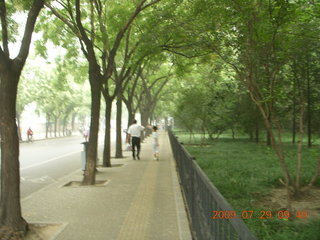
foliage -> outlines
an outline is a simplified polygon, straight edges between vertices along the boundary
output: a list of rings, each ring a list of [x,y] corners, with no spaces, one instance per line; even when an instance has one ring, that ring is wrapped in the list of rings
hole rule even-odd
[[[225,130],[223,125],[228,126],[233,130],[234,126],[229,120],[239,119],[245,125],[244,119],[251,119],[251,123],[244,127],[252,135],[253,129],[259,130],[262,118],[268,133],[269,139],[277,155],[284,174],[284,179],[292,187],[294,192],[299,192],[300,185],[299,180],[300,169],[302,162],[300,146],[297,151],[297,171],[289,172],[287,166],[288,162],[283,149],[282,134],[283,129],[289,130],[291,126],[293,134],[298,131],[302,134],[306,125],[309,129],[308,134],[310,139],[312,124],[317,124],[317,118],[313,119],[313,115],[316,111],[318,93],[312,89],[319,83],[314,79],[319,79],[317,56],[319,29],[319,14],[315,11],[319,6],[313,2],[307,1],[269,1],[265,0],[251,1],[220,1],[193,0],[183,2],[184,10],[180,9],[179,14],[174,15],[177,26],[183,23],[183,31],[178,31],[179,35],[174,36],[173,41],[166,45],[167,50],[186,57],[197,56],[202,66],[209,62],[215,68],[219,68],[215,72],[224,82],[227,78],[222,72],[232,72],[230,79],[238,84],[230,88],[234,91],[243,93],[238,95],[238,100],[246,100],[245,90],[238,85],[246,88],[256,107],[244,102],[243,110],[248,106],[253,117],[249,117],[233,106],[233,111],[225,111],[232,108],[226,102],[233,104],[229,99],[205,110],[214,94],[217,90],[206,91],[189,83],[192,88],[186,90],[178,108],[177,117],[181,116],[186,117],[186,113],[201,120],[190,125],[197,125],[204,132],[204,123],[209,123],[213,119],[212,129],[217,126],[216,132]],[[193,83],[206,86],[202,76],[197,75],[197,66],[192,66]],[[221,126],[219,120],[215,119],[217,111],[221,113],[224,119]],[[225,96],[225,90],[220,88],[218,96]],[[257,109],[260,113],[261,117],[256,116]],[[193,100],[188,99],[187,92]],[[298,122],[302,127],[298,130]],[[320,169],[320,161],[316,167]],[[192,17],[194,21],[187,21]],[[218,89],[218,83],[214,86]],[[222,108],[216,110],[217,106]],[[219,64],[220,60],[224,64]]]
[[[263,205],[264,199],[270,197],[272,189],[282,187],[280,182],[281,174],[276,156],[275,157],[272,149],[264,145],[258,145],[253,143],[242,137],[232,140],[230,136],[226,134],[222,135],[220,139],[213,141],[206,139],[206,146],[192,145],[201,141],[201,137],[198,133],[191,145],[184,144],[190,154],[195,157],[197,162],[209,178],[238,213],[244,210],[249,210],[257,212],[261,210],[270,210],[276,212],[281,209],[270,209],[268,205]],[[260,219],[249,219],[245,222],[255,233],[258,239],[302,239],[302,236],[310,236],[305,239],[317,239],[320,233],[315,230],[319,223],[319,219],[306,222],[300,219],[293,222],[286,222],[275,217],[264,221]],[[306,160],[303,172],[302,181],[307,182],[314,173],[314,157],[317,153],[317,149],[308,149],[305,147],[305,156]],[[295,147],[291,145],[290,140],[286,144],[285,148],[288,155],[291,170],[294,170]],[[176,132],[180,142],[188,142],[188,133],[184,132]],[[320,186],[320,181],[318,181],[316,186]]]
[[[88,89],[83,86],[85,78],[83,72],[82,63],[75,63],[65,62],[59,57],[58,57],[55,64],[47,65],[39,67],[27,65],[23,73],[19,87],[17,108],[22,112],[25,106],[34,101],[37,105],[37,110],[40,115],[44,115],[47,119],[47,121],[69,119],[75,115],[79,117],[83,115],[88,115],[89,107],[88,98],[89,100]],[[75,65],[79,66],[76,69]],[[44,69],[48,69],[45,72]]]
[[[217,62],[215,66],[211,67],[205,64],[198,64],[193,67],[193,72],[181,80],[181,86],[185,90],[179,94],[177,108],[174,115],[180,127],[186,127],[189,131],[200,130],[205,134],[208,133],[211,139],[215,133],[218,136],[227,130],[234,130],[239,129],[243,130],[243,127],[239,123],[239,116],[244,115],[238,110],[242,94],[237,82],[232,77],[232,72],[228,68],[222,69],[222,63]]]

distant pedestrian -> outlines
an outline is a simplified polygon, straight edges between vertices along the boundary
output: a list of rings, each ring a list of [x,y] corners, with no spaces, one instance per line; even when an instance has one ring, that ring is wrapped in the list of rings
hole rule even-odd
[[[89,137],[90,133],[90,131],[88,127],[86,130],[85,129],[83,135],[85,139],[85,142],[88,142]]]
[[[157,130],[158,130],[157,126],[153,126],[152,128],[153,132],[152,131],[153,145],[153,152],[154,160],[158,160],[159,162],[159,138]]]
[[[33,133],[32,129],[31,128],[30,126],[27,131],[27,141],[30,142],[32,141]]]
[[[130,143],[130,139],[131,141],[132,154],[134,161],[136,158],[137,157],[140,161],[140,159],[141,141],[140,143],[141,132],[146,128],[138,124],[136,120],[134,120],[132,125],[130,126],[128,130],[127,143]],[[137,148],[137,153],[135,156],[136,150]]]

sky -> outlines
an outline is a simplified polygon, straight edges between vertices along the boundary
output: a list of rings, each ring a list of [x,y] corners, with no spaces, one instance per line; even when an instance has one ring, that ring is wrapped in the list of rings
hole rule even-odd
[[[47,43],[47,48],[48,58],[46,59],[36,55],[35,46],[34,44],[36,40],[40,40],[43,34],[34,32],[32,36],[32,41],[30,47],[29,55],[27,59],[27,64],[30,66],[39,66],[47,71],[54,67],[54,60],[60,53],[61,55],[63,51],[57,47],[55,47],[51,42]],[[43,131],[45,120],[44,116],[39,116],[36,112],[36,103],[32,103],[27,105],[21,117],[22,121],[21,122],[21,129],[23,136],[30,126],[35,132],[39,131]],[[18,13],[13,16],[13,18],[17,23],[19,27],[16,42],[12,43],[13,42],[9,43],[10,58],[14,58],[18,55],[24,31],[27,18],[27,14],[23,13]]]
[[[42,33],[38,33],[34,32],[32,35],[32,41],[30,47],[29,57],[28,57],[27,61],[31,61],[38,64],[39,65],[46,64],[46,62],[53,62],[54,60],[58,55],[63,53],[62,49],[56,46],[55,46],[50,42],[47,43],[47,54],[48,58],[46,59],[41,58],[43,57],[36,56],[35,47],[34,43],[38,40],[41,40],[42,36]],[[17,41],[14,43],[9,43],[10,55],[11,58],[15,58],[17,55],[19,51],[21,45],[21,41],[23,36],[24,31],[27,18],[27,14],[23,13],[18,13],[14,14],[13,19],[17,22],[19,27],[18,32]]]
[[[43,67],[46,71],[50,71],[50,68],[54,68],[54,59],[59,55],[64,55],[65,50],[59,47],[55,46],[50,42],[47,43],[47,54],[48,58],[44,60],[41,56],[36,56],[35,48],[34,44],[36,40],[41,40],[42,34],[34,32],[32,36],[32,42],[30,48],[29,56],[27,60],[27,64],[37,66]],[[43,131],[44,125],[46,120],[43,116],[39,116],[36,112],[36,103],[32,103],[26,106],[22,115],[21,130],[23,135],[30,126],[35,132]],[[27,14],[20,13],[14,15],[14,20],[18,23],[19,27],[17,41],[9,44],[10,54],[10,58],[15,58],[19,52],[20,46],[24,31],[25,25],[27,18]],[[124,106],[123,113],[123,128],[125,128],[127,123],[127,111]],[[115,118],[113,118],[112,123],[112,128],[115,128]],[[114,105],[113,110],[117,109]],[[86,87],[89,87],[88,84],[86,84]],[[112,114],[115,115],[115,113]]]

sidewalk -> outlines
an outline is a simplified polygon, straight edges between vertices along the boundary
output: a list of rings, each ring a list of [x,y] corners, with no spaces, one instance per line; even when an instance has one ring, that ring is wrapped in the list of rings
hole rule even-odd
[[[82,180],[82,173],[80,169],[73,173],[46,187],[22,200],[23,217],[30,223],[51,224],[44,233],[39,233],[39,238],[31,240],[43,239],[48,240],[54,239],[59,240],[176,240],[191,240],[190,231],[173,158],[168,138],[166,133],[160,131],[160,161],[153,161],[151,139],[146,139],[142,145],[141,160],[132,160],[130,152],[124,152],[125,158],[121,159],[112,159],[112,164],[121,166],[110,168],[99,168],[96,180],[107,180],[107,183],[101,186],[70,187],[62,187],[69,182]]]

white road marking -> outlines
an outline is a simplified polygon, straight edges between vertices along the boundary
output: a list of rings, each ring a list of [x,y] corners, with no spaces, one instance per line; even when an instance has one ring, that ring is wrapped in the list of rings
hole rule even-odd
[[[27,182],[38,183],[42,183],[48,181],[52,182],[56,181],[52,178],[48,176],[44,176],[36,178],[28,177],[22,177],[20,178],[21,182],[25,182],[29,181]]]
[[[45,161],[33,164],[32,165],[21,168],[20,167],[21,172],[22,170],[26,170],[31,168],[45,164],[59,159],[62,158],[78,153],[82,152],[80,151],[77,151],[73,152],[66,154],[53,158],[49,159]]]

